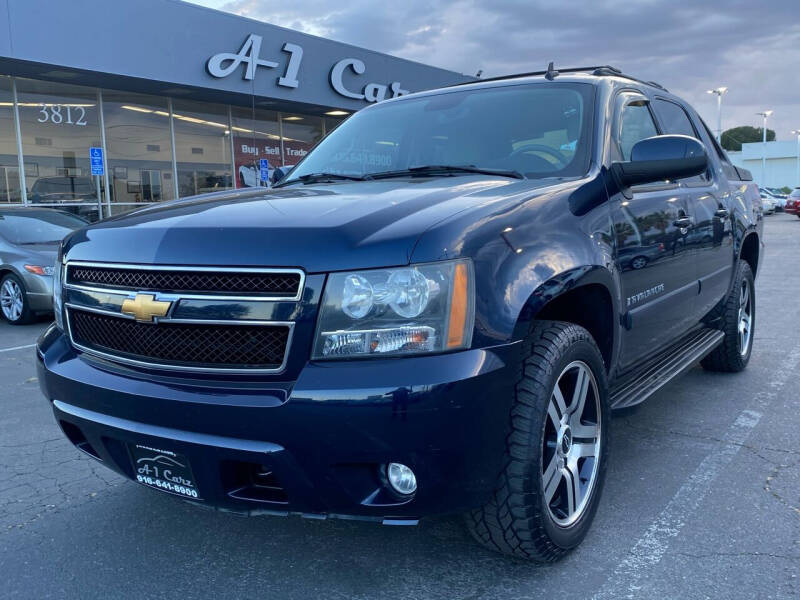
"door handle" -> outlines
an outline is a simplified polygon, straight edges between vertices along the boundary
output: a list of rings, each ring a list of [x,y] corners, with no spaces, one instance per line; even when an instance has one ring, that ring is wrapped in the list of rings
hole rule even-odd
[[[677,219],[673,221],[673,226],[682,229],[686,229],[692,227],[693,223],[693,218],[686,216]]]
[[[728,217],[730,213],[727,209],[721,207],[714,213],[716,217],[721,218],[719,219],[724,219]]]

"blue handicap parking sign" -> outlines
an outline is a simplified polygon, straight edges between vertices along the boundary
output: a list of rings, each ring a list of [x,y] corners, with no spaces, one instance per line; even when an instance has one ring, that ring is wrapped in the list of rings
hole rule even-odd
[[[91,173],[94,177],[94,175],[104,175],[104,170],[103,149],[99,147],[90,147],[90,153]]]
[[[269,164],[268,159],[260,159],[260,180],[265,182],[269,181]]]

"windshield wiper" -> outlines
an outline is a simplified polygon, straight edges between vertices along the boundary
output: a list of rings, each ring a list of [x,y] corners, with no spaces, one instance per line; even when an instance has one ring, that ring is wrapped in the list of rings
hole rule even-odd
[[[373,178],[369,175],[360,176],[354,175],[347,175],[324,172],[318,173],[310,173],[284,182],[280,182],[273,187],[280,187],[299,182],[306,184],[329,180],[339,180],[362,181]]]
[[[490,175],[520,179],[525,179],[524,175],[515,170],[498,169],[477,167],[473,165],[424,165],[401,170],[372,173],[369,175],[374,179],[400,177],[412,175],[426,175],[462,173],[470,173]]]

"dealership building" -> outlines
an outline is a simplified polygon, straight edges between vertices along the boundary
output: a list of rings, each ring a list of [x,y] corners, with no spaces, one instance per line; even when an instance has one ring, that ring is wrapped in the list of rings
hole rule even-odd
[[[742,151],[727,153],[732,163],[737,166],[741,166],[751,171],[755,182],[762,187],[789,188],[800,187],[800,134],[796,140],[747,143],[742,144]]]
[[[138,0],[134,1],[76,0],[61,4],[31,0],[0,0],[0,205],[60,206],[93,219],[131,210],[137,205],[228,188],[267,185],[265,169],[295,165],[321,137],[349,114],[382,99],[470,80],[463,75],[175,0]]]

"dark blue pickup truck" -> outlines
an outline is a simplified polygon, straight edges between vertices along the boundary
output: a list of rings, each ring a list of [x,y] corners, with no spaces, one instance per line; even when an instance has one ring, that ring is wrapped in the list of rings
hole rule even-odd
[[[760,201],[749,174],[732,166],[694,109],[655,83],[639,81],[607,66],[499,78],[391,99],[356,113],[327,137],[273,188],[220,193],[172,201],[92,225],[68,236],[58,255],[55,290],[56,322],[37,343],[39,379],[62,431],[77,448],[130,479],[187,500],[238,513],[360,518],[391,524],[412,524],[425,515],[462,511],[475,539],[499,551],[536,560],[555,560],[580,543],[596,513],[606,470],[611,410],[636,405],[698,361],[709,371],[741,371],[750,359],[756,313],[754,281],[762,254]]]

